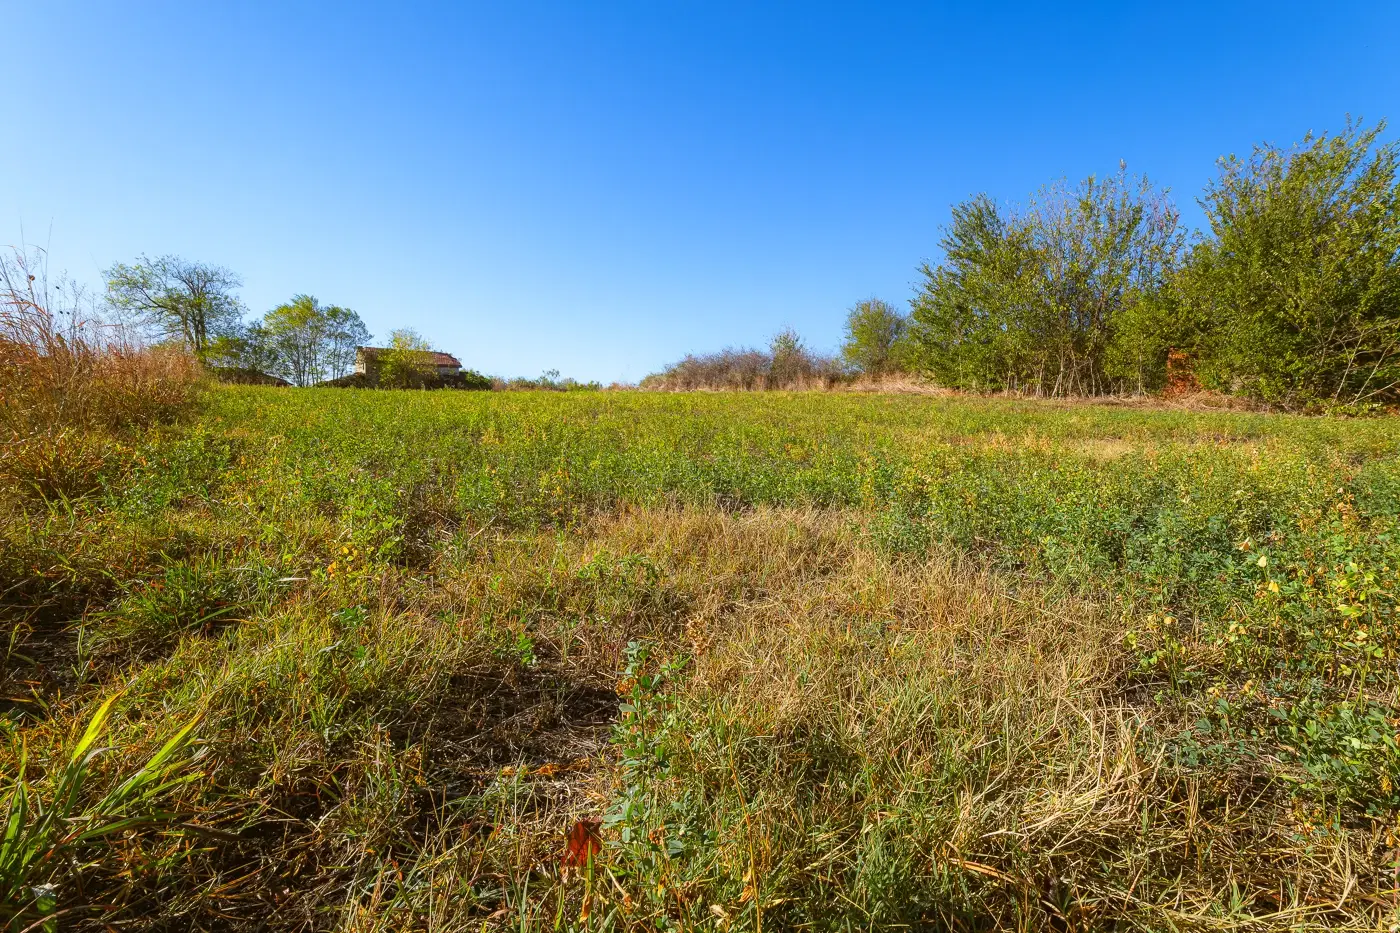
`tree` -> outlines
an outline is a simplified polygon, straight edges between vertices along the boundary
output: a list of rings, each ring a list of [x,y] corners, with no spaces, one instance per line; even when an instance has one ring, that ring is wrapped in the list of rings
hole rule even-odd
[[[174,255],[150,259],[143,255],[132,265],[118,263],[105,272],[109,302],[120,312],[133,314],[164,338],[179,340],[199,358],[204,359],[212,339],[235,331],[243,314],[243,305],[232,292],[242,284],[238,276],[224,268],[185,260]]]
[[[360,316],[353,310],[335,305],[324,307],[327,324],[327,341],[326,368],[331,379],[340,378],[349,374],[354,367],[357,349],[370,341],[371,335]]]
[[[265,315],[262,327],[276,362],[277,372],[298,386],[313,385],[327,378],[338,378],[348,373],[353,366],[356,348],[370,338],[368,332],[358,315],[352,310],[334,305],[322,306],[314,296],[295,295],[292,300],[271,310]]]
[[[880,299],[874,298],[859,302],[850,309],[846,321],[845,340],[840,353],[847,364],[864,374],[878,376],[903,369],[907,320],[895,307]]]
[[[329,343],[328,324],[324,311],[313,296],[296,294],[290,302],[277,306],[265,315],[263,324],[276,352],[280,367],[280,374],[296,385],[302,387],[313,385],[324,378]]]
[[[261,322],[254,322],[229,333],[222,334],[210,341],[205,358],[210,365],[273,374],[280,372],[282,368],[277,346],[272,336]]]
[[[1073,189],[1062,182],[1042,189],[1026,210],[1000,207],[984,194],[956,206],[941,243],[946,258],[939,266],[922,265],[923,283],[912,305],[913,334],[922,366],[943,384],[976,390],[1025,391],[1040,395],[1101,394],[1146,383],[1148,367],[1165,368],[1165,348],[1151,360],[1141,358],[1139,372],[1124,371],[1124,361],[1138,355],[1114,352],[1122,327],[1141,303],[1159,301],[1177,267],[1184,240],[1173,204],[1144,178],[1131,179],[1123,166],[1118,174],[1102,182],[1091,176]]]
[[[1218,178],[1209,186],[1202,202],[1213,235],[1193,248],[1181,285],[1182,341],[1192,349],[1197,376],[1206,386],[1292,406],[1323,402],[1363,403],[1395,395],[1400,384],[1400,185],[1397,181],[1398,144],[1376,145],[1385,123],[1366,130],[1352,123],[1339,135],[1307,136],[1291,150],[1259,145],[1247,161],[1233,156],[1220,160]]]
[[[430,344],[421,335],[410,329],[398,329],[391,333],[388,348],[379,356],[378,383],[383,388],[421,388],[436,374]]]

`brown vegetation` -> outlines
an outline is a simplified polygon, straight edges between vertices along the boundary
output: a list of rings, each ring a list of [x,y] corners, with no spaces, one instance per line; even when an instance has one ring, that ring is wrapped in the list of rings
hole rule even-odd
[[[48,497],[87,489],[118,441],[116,433],[131,426],[167,420],[188,405],[203,374],[197,362],[187,352],[166,348],[139,348],[128,341],[120,328],[83,317],[77,303],[55,310],[46,301],[50,291],[31,261],[19,252],[13,259],[0,263],[0,446],[0,476]]]
[[[692,391],[699,390],[734,391],[831,389],[850,380],[838,360],[817,355],[799,347],[789,358],[775,358],[775,354],[754,349],[729,348],[712,354],[691,355],[642,381],[641,388],[658,391]]]

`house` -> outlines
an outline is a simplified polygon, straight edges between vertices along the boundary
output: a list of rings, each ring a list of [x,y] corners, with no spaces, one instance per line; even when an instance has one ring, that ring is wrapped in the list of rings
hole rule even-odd
[[[377,369],[381,355],[389,352],[387,348],[357,347],[354,373],[371,374]],[[450,354],[436,351],[427,351],[425,355],[438,376],[452,376],[461,372],[462,367],[460,361]]]

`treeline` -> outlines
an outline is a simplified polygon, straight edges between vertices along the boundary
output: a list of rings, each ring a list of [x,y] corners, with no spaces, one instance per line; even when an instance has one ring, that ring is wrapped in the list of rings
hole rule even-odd
[[[956,206],[942,242],[944,262],[922,268],[923,283],[911,306],[917,365],[942,384],[979,391],[1009,390],[1049,395],[1159,391],[1167,385],[1169,365],[1205,388],[1290,407],[1336,404],[1360,405],[1393,398],[1400,383],[1400,197],[1396,145],[1376,143],[1384,124],[1368,130],[1353,126],[1337,136],[1309,136],[1291,150],[1259,145],[1248,159],[1227,157],[1200,199],[1210,229],[1189,237],[1166,193],[1126,175],[1045,189],[1023,210],[1003,208],[984,196]]]
[[[374,373],[354,373],[357,351],[373,338],[358,313],[347,307],[322,303],[312,295],[300,294],[268,311],[261,319],[247,320],[247,309],[233,291],[243,283],[237,275],[222,267],[166,256],[153,259],[143,256],[131,264],[118,263],[106,271],[106,302],[124,323],[151,341],[185,350],[224,381],[233,383],[358,388],[430,388],[491,389],[499,382],[472,370],[440,375],[433,361],[431,343],[411,329],[394,330],[379,354]]]
[[[1199,200],[1209,229],[1189,232],[1167,192],[1121,168],[1113,177],[1047,185],[1024,206],[1006,206],[983,194],[954,206],[941,240],[942,262],[920,266],[920,283],[906,313],[880,300],[863,301],[849,311],[840,361],[845,377],[909,373],[961,390],[1050,396],[1128,394],[1197,389],[1242,396],[1286,408],[1369,407],[1395,402],[1400,381],[1400,185],[1397,181],[1397,144],[1379,144],[1383,123],[1368,129],[1353,123],[1337,135],[1309,135],[1290,149],[1260,144],[1248,158],[1225,157]],[[763,369],[751,350],[686,358],[644,384],[659,387],[774,387],[741,374]]]
[[[259,320],[245,321],[246,308],[234,292],[243,282],[231,270],[174,256],[141,257],[132,264],[118,263],[106,270],[106,298],[113,311],[154,341],[182,347],[208,366],[243,374],[252,382],[258,374],[280,378],[301,387],[347,376],[354,368],[356,349],[370,340],[370,333],[356,311],[336,305],[324,305],[310,295],[298,295],[269,311]]]

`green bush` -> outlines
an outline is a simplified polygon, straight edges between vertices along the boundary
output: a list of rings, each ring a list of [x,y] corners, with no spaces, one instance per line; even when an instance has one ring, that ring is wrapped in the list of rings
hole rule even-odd
[[[1376,144],[1384,123],[1367,130],[1354,126],[1337,135],[1308,136],[1291,150],[1259,145],[1249,159],[1225,158],[1203,201],[1212,235],[1194,249],[1180,283],[1182,310],[1177,344],[1193,349],[1198,377],[1208,386],[1288,406],[1393,401],[1400,386],[1400,177],[1396,177],[1400,143]]]

